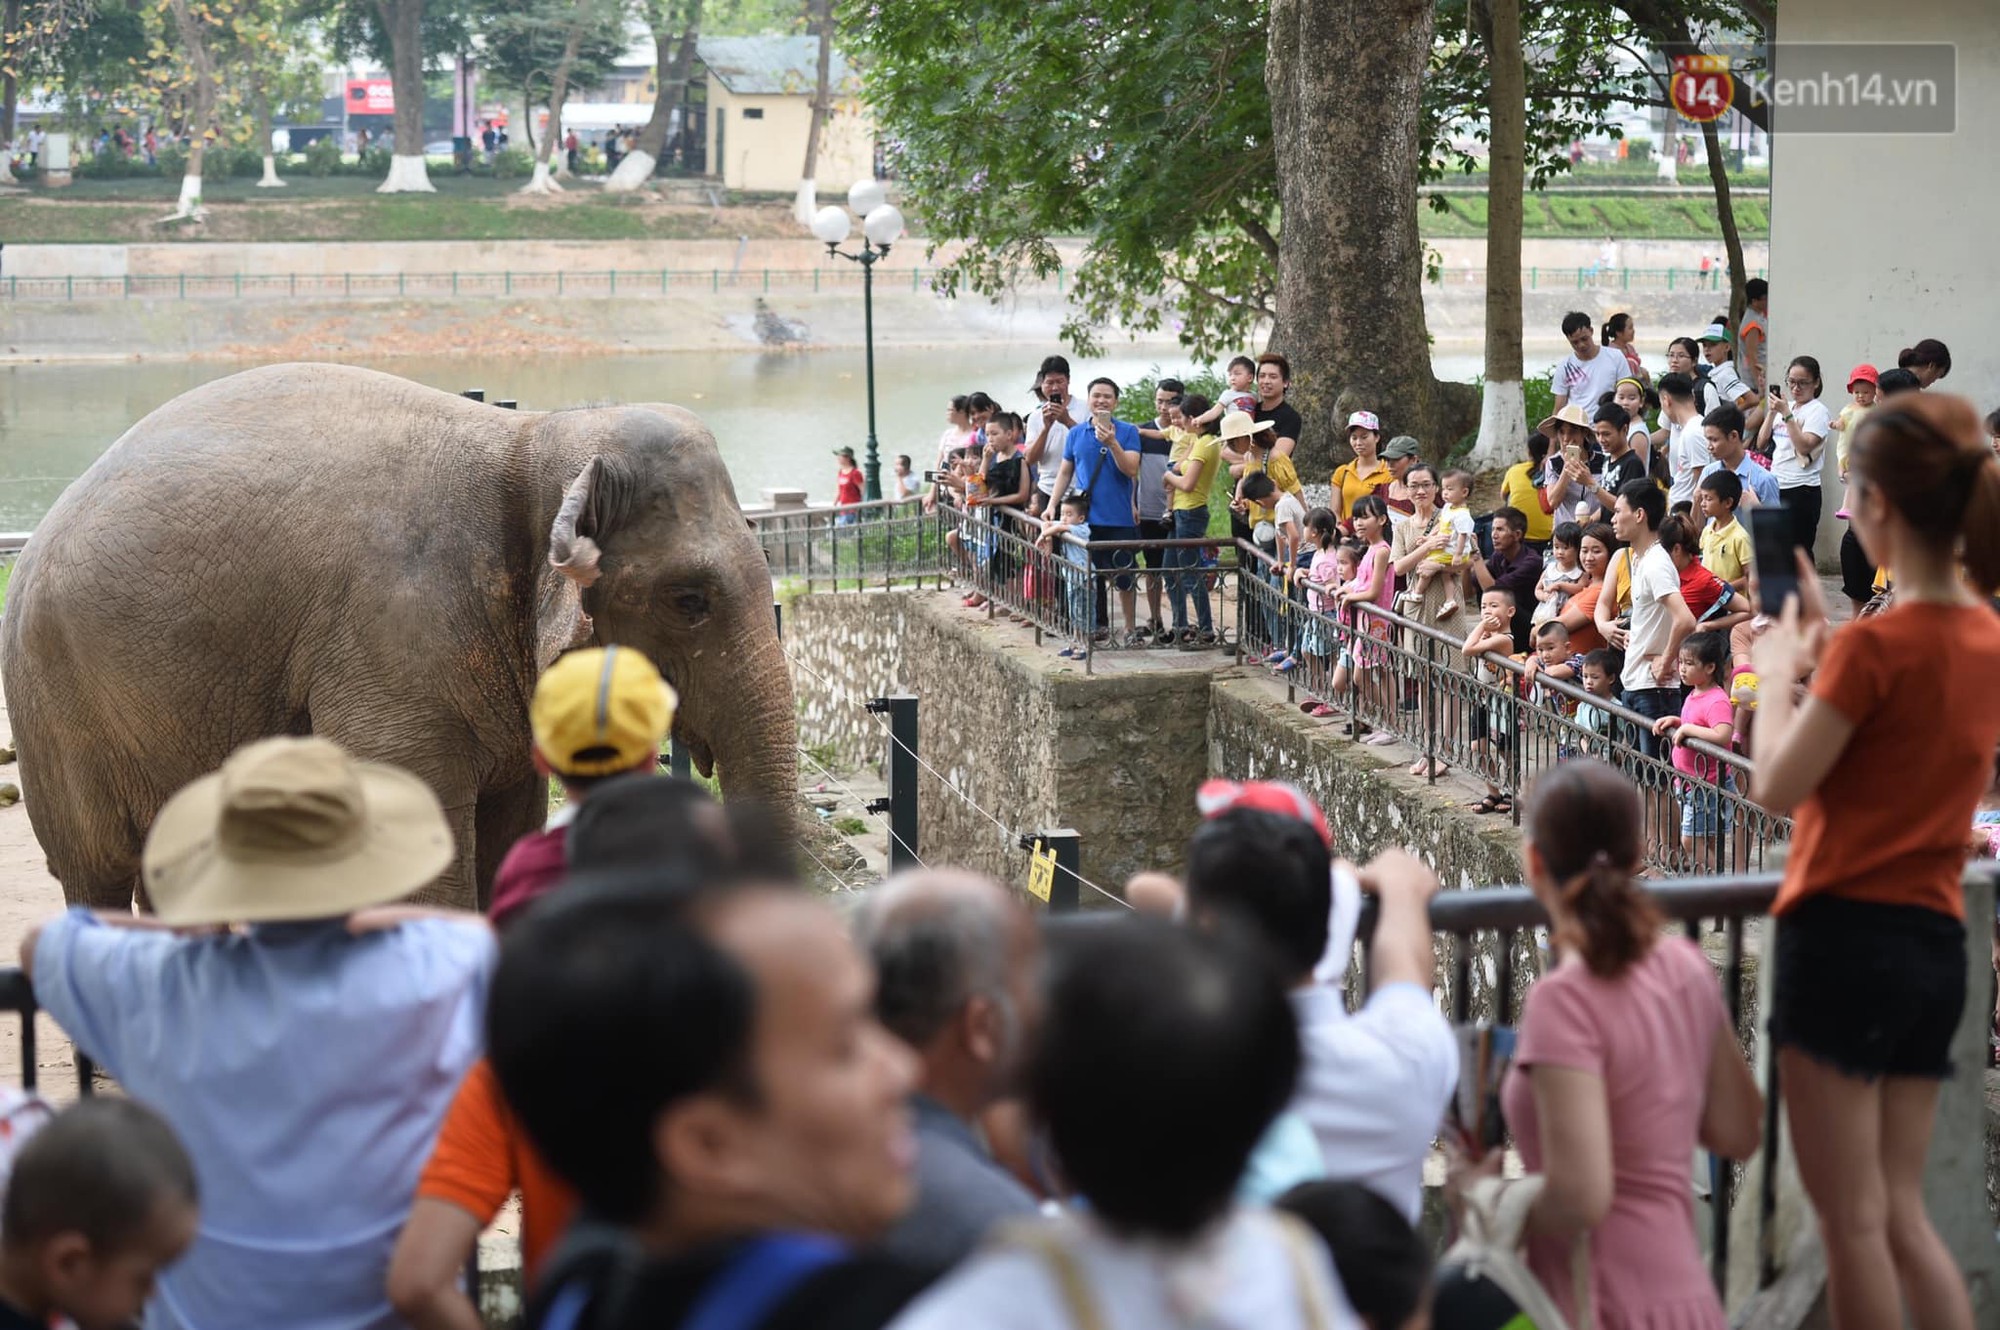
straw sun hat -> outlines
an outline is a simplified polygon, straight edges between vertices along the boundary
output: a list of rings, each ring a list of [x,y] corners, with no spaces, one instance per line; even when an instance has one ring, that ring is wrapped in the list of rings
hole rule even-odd
[[[453,838],[436,795],[420,778],[388,765],[358,761],[326,739],[281,737],[256,741],[237,750],[220,769],[179,790],[159,812],[145,846],[142,867],[147,891],[160,921],[177,926],[312,920],[341,917],[363,908],[395,902],[435,879],[454,859]]]
[[[1559,411],[1544,419],[1536,428],[1537,432],[1549,435],[1552,425],[1565,424],[1580,427],[1588,431],[1593,426],[1583,406],[1575,402],[1569,402]]]
[[[1270,420],[1257,421],[1248,411],[1232,411],[1223,416],[1220,423],[1219,436],[1224,441],[1247,437],[1274,427],[1274,422]]]

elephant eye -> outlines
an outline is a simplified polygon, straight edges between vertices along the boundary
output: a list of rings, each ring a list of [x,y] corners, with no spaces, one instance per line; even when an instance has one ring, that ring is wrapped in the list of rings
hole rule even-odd
[[[705,593],[690,590],[680,592],[675,595],[674,602],[678,610],[690,620],[696,620],[706,617],[709,612],[709,599]]]

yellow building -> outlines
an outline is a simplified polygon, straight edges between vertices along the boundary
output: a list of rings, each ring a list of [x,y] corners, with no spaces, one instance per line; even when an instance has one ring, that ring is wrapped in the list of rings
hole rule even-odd
[[[705,147],[709,173],[730,189],[793,194],[800,185],[817,75],[818,40],[810,36],[700,38],[695,54],[706,83]],[[836,49],[830,63],[831,110],[820,145],[815,173],[823,197],[841,196],[854,180],[874,177],[876,136],[872,118],[860,100],[858,79]]]

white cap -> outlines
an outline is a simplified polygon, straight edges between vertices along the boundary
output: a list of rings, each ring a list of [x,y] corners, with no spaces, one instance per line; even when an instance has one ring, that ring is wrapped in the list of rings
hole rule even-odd
[[[1375,413],[1367,411],[1356,411],[1350,416],[1347,426],[1348,431],[1360,428],[1379,433],[1380,429],[1379,420]]]

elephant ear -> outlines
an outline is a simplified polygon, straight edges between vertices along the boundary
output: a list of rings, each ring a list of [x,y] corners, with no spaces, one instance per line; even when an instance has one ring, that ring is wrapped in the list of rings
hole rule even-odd
[[[615,529],[628,503],[630,487],[620,470],[600,456],[593,456],[568,486],[550,529],[549,561],[551,566],[579,588],[592,586],[599,578],[603,543]]]

